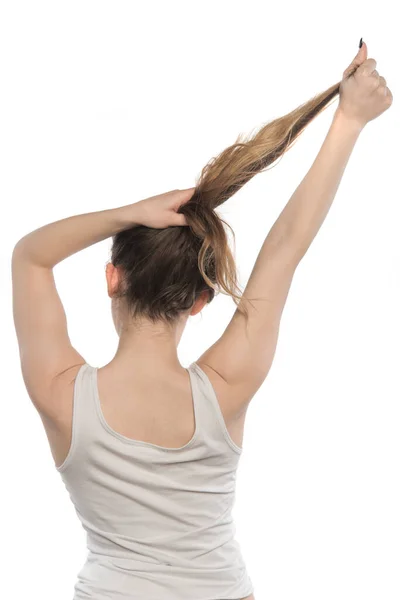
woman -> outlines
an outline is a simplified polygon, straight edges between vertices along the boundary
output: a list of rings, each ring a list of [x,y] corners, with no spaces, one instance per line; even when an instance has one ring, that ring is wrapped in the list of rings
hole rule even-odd
[[[239,140],[204,167],[196,188],[176,190],[118,208],[74,216],[45,226],[23,237],[15,246],[12,263],[14,315],[23,375],[28,393],[42,419],[55,462],[87,534],[88,556],[76,582],[74,599],[207,600],[254,600],[254,588],[236,540],[231,513],[234,500],[236,471],[241,453],[245,416],[250,401],[267,376],[275,353],[281,316],[295,270],[316,235],[330,207],[353,148],[364,126],[391,106],[392,95],[361,40],[358,54],[343,74],[342,81],[285,116],[266,124],[251,140]],[[237,284],[235,266],[223,222],[214,210],[253,177],[285,153],[310,121],[339,94],[339,102],[328,133],[317,158],[266,237],[243,295]],[[113,235],[112,257],[105,271],[119,343],[115,357],[103,368],[92,367],[70,343],[64,311],[54,284],[53,267],[68,256]],[[181,367],[176,350],[188,317],[197,314],[218,290],[232,296],[237,308],[223,335],[188,368]]]

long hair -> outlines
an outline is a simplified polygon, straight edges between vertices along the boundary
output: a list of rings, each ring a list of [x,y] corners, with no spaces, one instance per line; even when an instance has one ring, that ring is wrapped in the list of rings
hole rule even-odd
[[[339,94],[340,82],[306,102],[291,112],[266,124],[252,136],[239,135],[235,143],[210,160],[202,170],[196,184],[193,195],[177,212],[184,214],[188,225],[156,229],[139,225],[120,232],[113,237],[111,253],[111,263],[122,268],[124,276],[118,295],[126,298],[133,316],[145,316],[154,322],[161,319],[171,324],[184,311],[189,310],[200,294],[207,291],[207,301],[211,302],[215,294],[221,292],[232,297],[239,311],[247,315],[241,300],[243,294],[238,283],[235,261],[228,241],[228,229],[235,236],[231,228],[215,210],[240,189],[255,175],[263,171],[290,149],[302,131]]]

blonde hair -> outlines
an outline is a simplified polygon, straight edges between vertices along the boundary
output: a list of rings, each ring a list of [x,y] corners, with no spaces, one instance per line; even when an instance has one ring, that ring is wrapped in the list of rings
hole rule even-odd
[[[231,296],[238,307],[242,295],[237,279],[235,262],[227,238],[225,227],[228,227],[234,238],[234,233],[229,225],[216,214],[215,209],[227,200],[250,180],[255,175],[265,170],[290,149],[302,131],[339,94],[340,82],[314,97],[291,112],[266,124],[254,135],[250,137],[239,135],[236,142],[210,161],[202,170],[193,197],[177,211],[184,214],[194,234],[202,238],[202,244],[199,252],[198,267],[206,283],[215,289]],[[207,275],[208,264],[211,259],[215,264],[213,269],[215,273],[214,281]]]
[[[293,144],[303,130],[339,94],[340,82],[325,90],[291,112],[266,124],[252,136],[239,135],[236,142],[210,161],[202,170],[191,199],[180,207],[179,212],[185,215],[188,226],[176,226],[163,229],[155,229],[139,226],[118,233],[113,240],[111,259],[114,265],[122,267],[125,275],[119,294],[125,296],[134,315],[144,315],[154,321],[161,319],[172,322],[184,311],[189,309],[202,292],[207,291],[209,303],[218,291],[232,297],[239,310],[247,316],[247,311],[240,302],[243,295],[239,286],[235,262],[228,240],[228,227],[234,237],[232,229],[217,213],[216,209],[240,189],[255,175],[263,171],[283,155]]]

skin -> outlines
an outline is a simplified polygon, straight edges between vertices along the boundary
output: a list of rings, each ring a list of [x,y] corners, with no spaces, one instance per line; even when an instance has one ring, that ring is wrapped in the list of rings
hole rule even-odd
[[[209,377],[217,395],[228,431],[235,442],[241,446],[246,412],[250,401],[265,379],[271,367],[276,348],[281,317],[295,271],[327,216],[352,151],[365,125],[389,108],[393,98],[384,78],[376,70],[376,61],[368,57],[365,42],[343,75],[339,103],[326,137],[314,162],[275,222],[264,241],[245,289],[245,295],[255,299],[249,307],[248,325],[237,310],[221,337],[196,360]],[[56,464],[62,464],[70,445],[74,379],[79,369],[86,360],[70,343],[65,313],[55,285],[53,267],[69,256],[122,230],[139,224],[157,228],[187,225],[184,216],[175,211],[192,196],[194,188],[175,190],[117,208],[78,215],[45,225],[20,239],[14,249],[12,259],[13,311],[23,376],[29,396],[41,417]],[[200,297],[172,327],[148,322],[143,319],[132,321],[122,300],[118,300],[113,296],[122,273],[110,263],[106,268],[106,279],[114,323],[119,336],[119,344],[114,358],[99,371],[98,385],[102,392],[103,409],[114,429],[140,439],[150,439],[161,445],[182,445],[190,436],[190,414],[182,412],[183,401],[189,399],[188,374],[178,361],[177,348],[188,318],[200,312],[206,303],[206,296]],[[124,374],[127,390],[154,379],[155,372],[160,389],[173,380],[175,388],[165,388],[164,404],[171,408],[170,413],[154,412],[160,416],[160,423],[147,424],[143,429],[126,430],[127,404],[120,404],[121,417],[112,413],[107,397],[113,397],[112,384]],[[137,421],[145,423],[149,411],[144,403],[138,405]],[[178,415],[186,414],[176,438],[167,418],[176,424]],[[133,364],[137,369],[135,381],[126,378]],[[147,397],[160,397],[155,387]],[[355,66],[357,71],[350,77],[346,76]],[[154,402],[153,409],[163,411]],[[142,375],[137,384],[137,373]]]

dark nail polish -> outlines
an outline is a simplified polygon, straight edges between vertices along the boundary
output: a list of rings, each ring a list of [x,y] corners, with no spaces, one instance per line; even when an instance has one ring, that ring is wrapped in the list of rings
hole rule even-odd
[[[363,42],[363,38],[360,38],[359,47],[360,49],[362,46]]]

